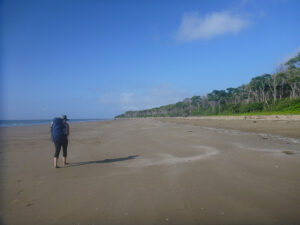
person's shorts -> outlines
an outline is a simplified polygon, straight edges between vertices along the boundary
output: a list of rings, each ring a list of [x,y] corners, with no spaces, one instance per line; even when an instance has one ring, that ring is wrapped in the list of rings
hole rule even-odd
[[[55,148],[55,152],[54,157],[57,158],[59,157],[59,154],[62,147],[63,149],[63,157],[67,157],[67,152],[68,140],[66,139],[67,140],[60,142],[61,141],[55,142],[54,141]]]

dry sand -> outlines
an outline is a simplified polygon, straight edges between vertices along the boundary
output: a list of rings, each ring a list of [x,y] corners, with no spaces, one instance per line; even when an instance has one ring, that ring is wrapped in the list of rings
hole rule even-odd
[[[300,139],[300,115],[272,115],[270,116],[218,116],[196,117],[187,117],[159,118],[163,121],[166,121],[179,123],[190,124],[201,126],[213,127],[215,128],[234,129],[249,132],[262,133],[266,133],[271,134]]]
[[[69,142],[69,167],[52,169],[52,160],[54,149],[49,137],[49,127],[44,125],[38,126],[1,128],[1,171],[0,178],[1,204],[0,217],[3,224],[15,225],[38,224],[44,225],[57,224],[65,225],[72,224],[131,224],[287,224],[300,224],[300,157],[299,122],[290,120],[280,121],[266,121],[260,120],[255,123],[242,120],[224,120],[203,119],[202,122],[182,119],[126,119],[114,121],[71,124],[71,134]],[[275,134],[261,134],[256,131]],[[284,151],[295,154],[285,154]],[[232,128],[232,130],[219,128]],[[287,137],[276,136],[280,134]]]

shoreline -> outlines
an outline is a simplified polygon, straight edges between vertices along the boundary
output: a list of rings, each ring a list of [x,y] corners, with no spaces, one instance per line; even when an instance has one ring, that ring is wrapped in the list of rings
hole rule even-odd
[[[54,120],[40,120],[36,119],[38,120],[0,120],[0,128],[15,127],[21,127],[26,126],[24,127],[32,126],[45,125],[49,124]],[[67,122],[71,124],[77,123],[94,122],[108,121],[113,120],[115,119],[74,119]]]

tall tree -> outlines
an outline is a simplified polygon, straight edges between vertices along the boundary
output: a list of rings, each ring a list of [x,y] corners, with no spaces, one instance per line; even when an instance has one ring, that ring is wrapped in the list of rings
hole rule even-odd
[[[285,63],[285,65],[286,65],[290,68],[288,69],[292,69],[299,68],[300,66],[300,51],[295,57],[290,59],[290,60]]]
[[[294,69],[290,69],[288,75],[289,73],[289,77],[288,79],[290,84],[291,90],[292,88],[291,94],[291,98],[295,98],[296,96],[296,91],[300,88],[298,87],[300,83],[300,70],[297,68],[292,68]]]

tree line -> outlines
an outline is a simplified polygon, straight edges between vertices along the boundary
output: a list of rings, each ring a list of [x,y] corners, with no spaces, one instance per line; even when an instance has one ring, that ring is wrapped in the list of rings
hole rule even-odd
[[[279,66],[273,74],[264,74],[252,78],[248,84],[240,86],[236,88],[228,88],[225,90],[214,90],[210,93],[204,96],[194,96],[191,98],[187,98],[182,101],[172,104],[150,109],[138,111],[128,111],[116,117],[118,118],[123,117],[179,116],[213,115],[224,114],[231,114],[255,112],[287,111],[296,112],[300,111],[300,51],[297,56],[287,61],[286,63]]]

